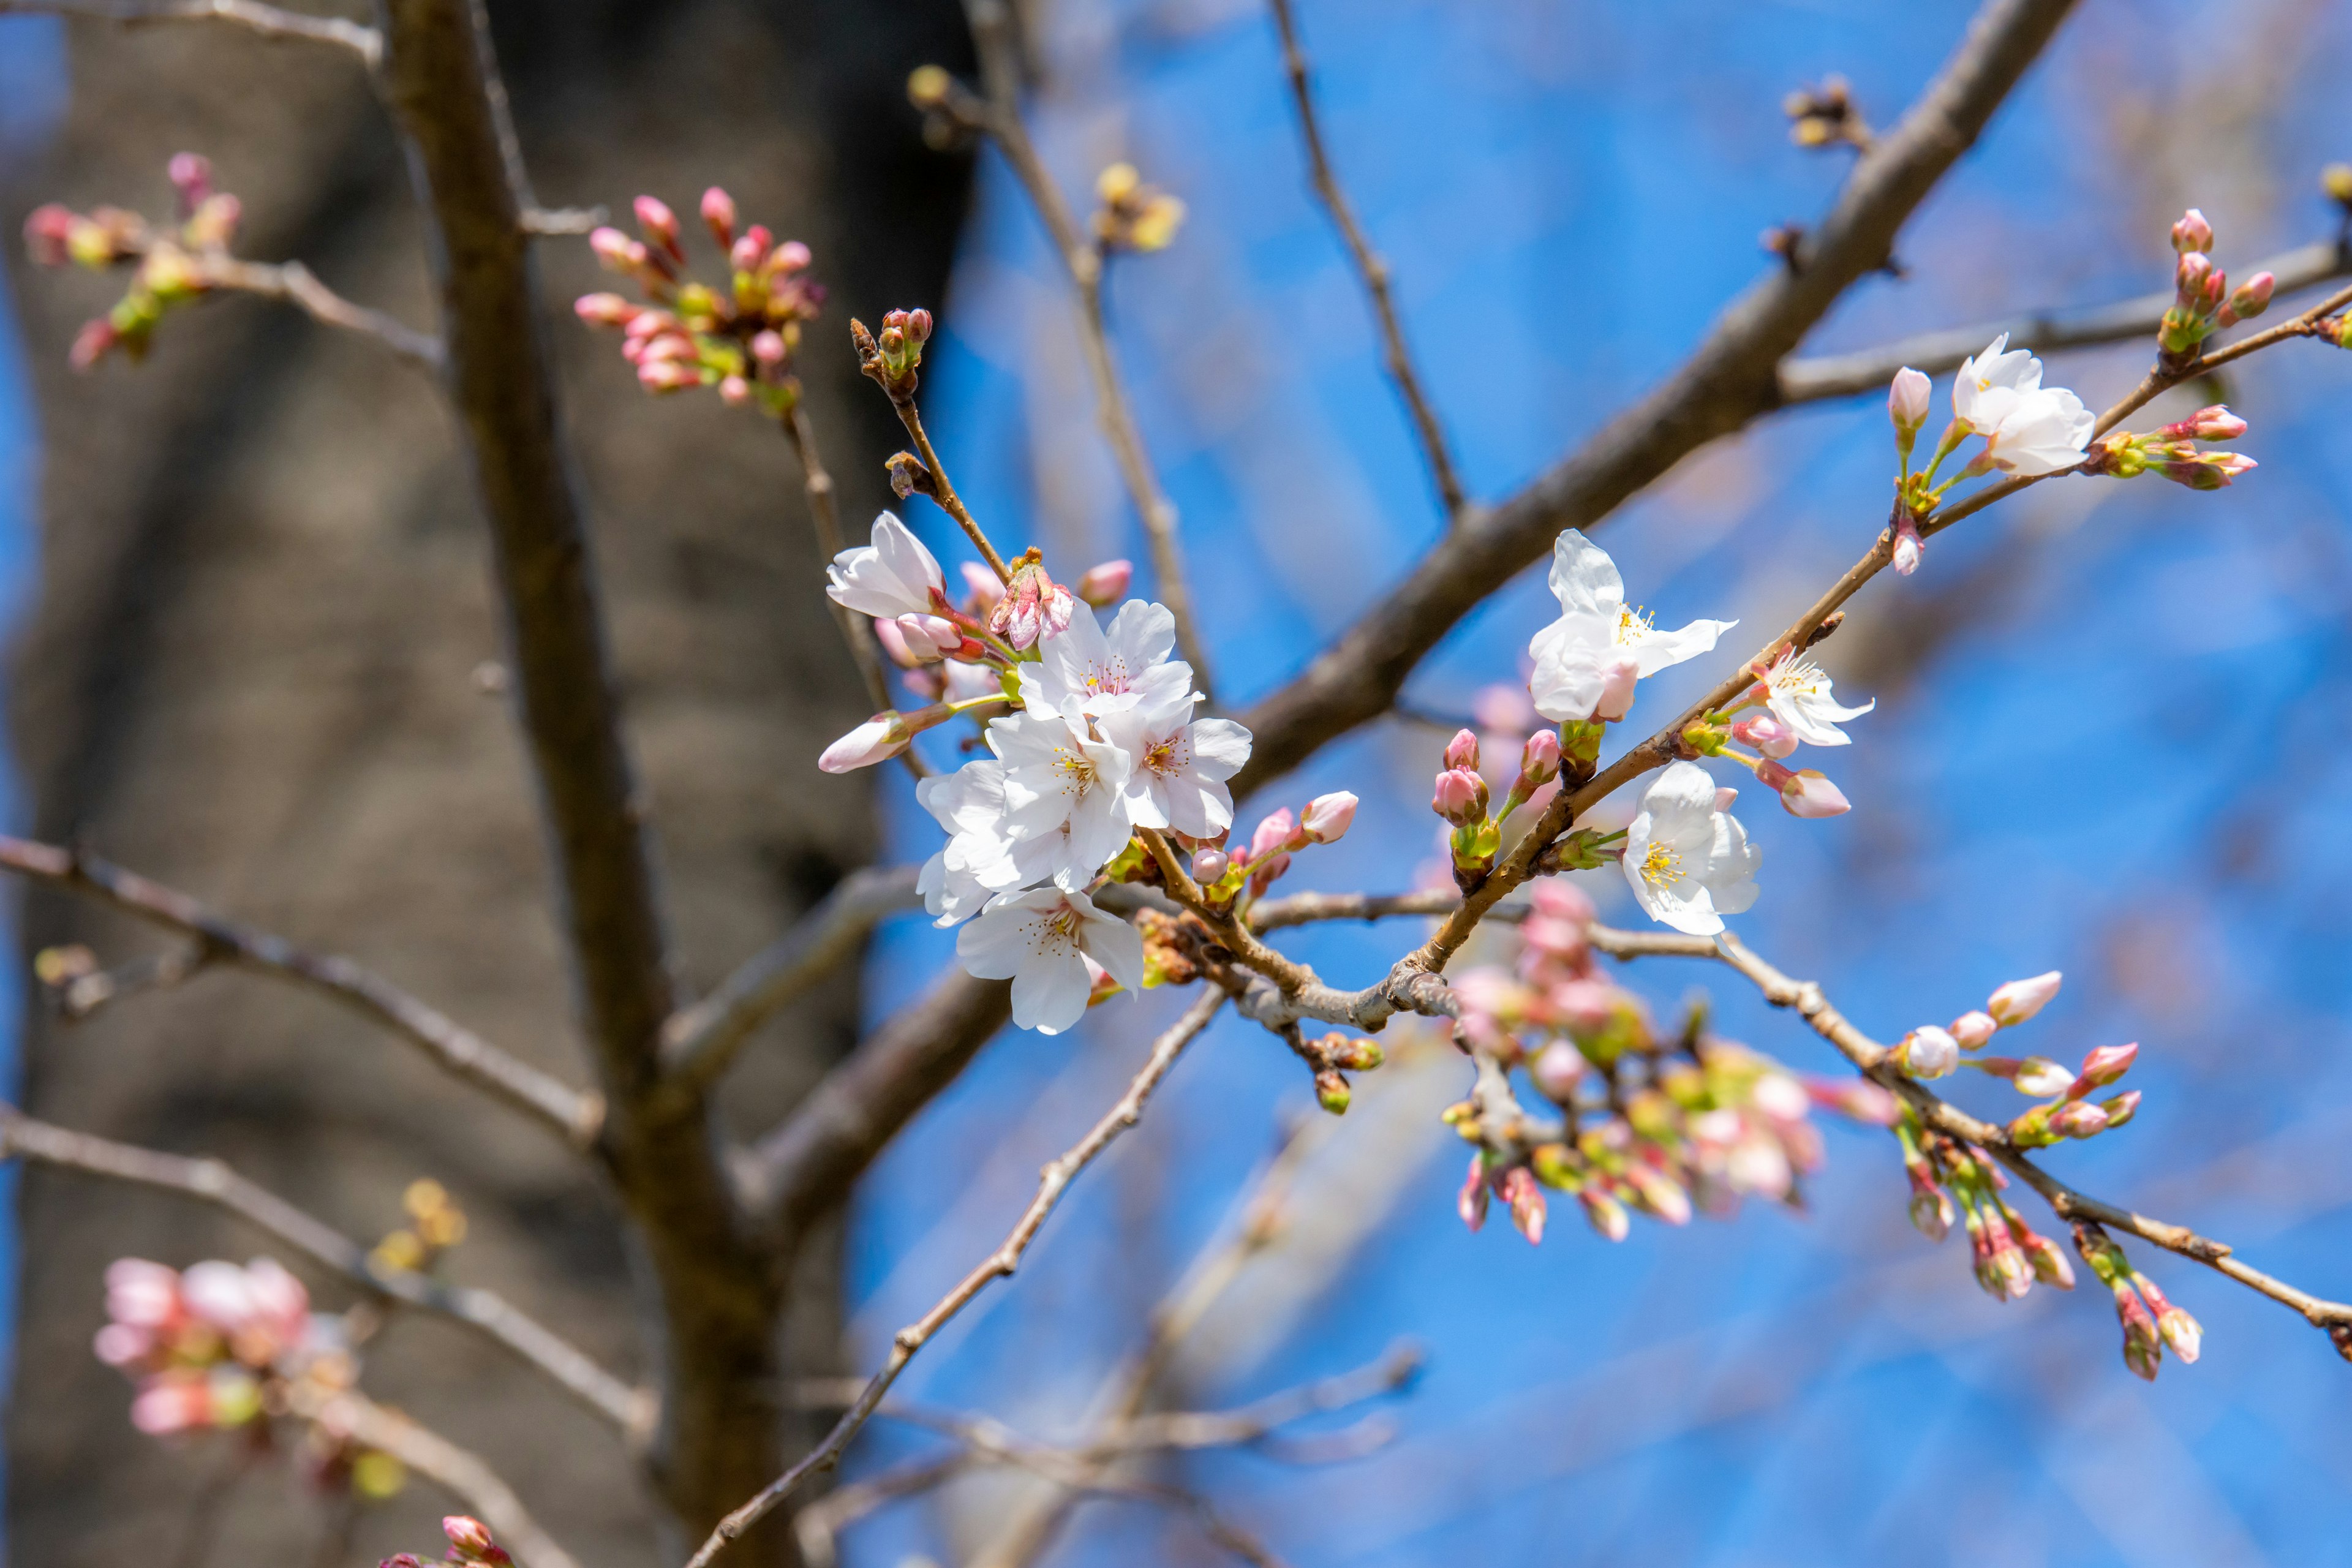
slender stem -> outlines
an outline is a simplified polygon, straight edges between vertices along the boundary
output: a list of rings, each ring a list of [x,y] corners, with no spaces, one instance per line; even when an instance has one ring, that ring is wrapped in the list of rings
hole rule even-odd
[[[796,454],[803,474],[804,495],[823,556],[829,563],[845,549],[834,480],[824,464],[802,400],[796,400],[787,416],[780,422]],[[894,707],[880,658],[864,617],[828,598],[829,605],[864,683],[874,712],[880,713]],[[919,762],[911,751],[905,753],[919,769]]]
[[[1299,40],[1291,0],[1268,0],[1282,47],[1284,62],[1317,194],[1340,236],[1370,301],[1383,344],[1387,370],[1405,405],[1449,521],[1458,521],[1469,503],[1443,429],[1410,354],[1391,292],[1390,267],[1370,245],[1339,183],[1322,136],[1309,80],[1309,67]]]
[[[720,1522],[689,1561],[687,1568],[703,1568],[812,1476],[833,1468],[914,1355],[989,1285],[1013,1273],[1037,1233],[1074,1179],[1140,1117],[1150,1097],[1185,1049],[1225,1002],[1224,994],[1212,986],[1153,1044],[1145,1065],[1118,1100],[1078,1142],[1044,1168],[1037,1192],[1003,1242],[918,1320],[897,1331],[889,1356],[825,1438],[814,1449]]]
[[[913,395],[892,396],[893,405],[935,487],[934,500],[957,522],[1001,582],[1010,583],[1012,572],[955,489],[928,436]]]
[[[294,304],[320,322],[375,338],[404,361],[425,371],[438,372],[444,363],[444,349],[439,338],[410,327],[384,312],[348,301],[327,288],[299,261],[272,265],[229,258],[204,258],[199,259],[203,276],[212,286]]]

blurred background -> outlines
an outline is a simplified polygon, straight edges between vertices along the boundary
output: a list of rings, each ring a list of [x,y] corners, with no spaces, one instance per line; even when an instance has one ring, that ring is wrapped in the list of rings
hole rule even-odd
[[[1254,1026],[1224,1019],[1192,1050],[1141,1128],[1088,1176],[1013,1281],[954,1325],[900,1384],[909,1395],[1072,1438],[1098,1415],[1146,1321],[1234,1234],[1237,1204],[1302,1117],[1307,1138],[1276,1243],[1251,1258],[1179,1346],[1164,1396],[1219,1407],[1370,1362],[1410,1341],[1427,1359],[1409,1393],[1362,1430],[1301,1451],[1216,1453],[1164,1470],[1301,1564],[1482,1562],[2188,1563],[2327,1560],[2352,1498],[2350,1373],[2293,1314],[2175,1258],[2135,1256],[2204,1325],[2204,1358],[2148,1385],[2126,1372],[2096,1285],[2002,1307],[1976,1289],[1964,1246],[1908,1226],[1893,1141],[1832,1124],[1802,1214],[1752,1205],[1612,1247],[1557,1209],[1537,1249],[1498,1224],[1468,1235],[1454,1214],[1461,1147],[1435,1118],[1466,1076],[1443,1053],[1402,1051],[1339,1122],[1316,1122],[1299,1065]],[[2219,494],[2153,480],[2050,483],[1933,542],[1912,579],[1879,579],[1822,653],[1845,700],[1881,707],[1815,757],[1854,801],[1849,816],[1800,824],[1750,795],[1765,892],[1741,932],[1883,1040],[2063,968],[2062,995],[2020,1043],[2063,1059],[2137,1038],[2134,1125],[2053,1156],[2085,1189],[2179,1220],[2323,1296],[2352,1293],[2352,790],[2325,680],[2352,643],[2352,358],[2291,344],[2158,410],[2225,399],[2261,468]],[[17,818],[54,834],[95,822],[100,843],[264,922],[398,960],[400,975],[490,1032],[562,1061],[541,884],[497,707],[467,688],[491,647],[477,544],[405,473],[296,467],[283,444],[329,438],[349,454],[381,447],[369,344],[339,345],[259,306],[173,321],[147,368],[68,388],[58,362],[95,284],[12,279],[26,325],[0,411],[19,653]],[[1765,266],[1757,236],[1821,212],[1850,160],[1790,146],[1782,94],[1843,73],[1866,115],[1890,124],[1942,61],[1973,7],[1940,0],[1302,0],[1299,15],[1335,162],[1392,268],[1409,338],[1481,499],[1500,499],[1661,377]],[[1066,187],[1120,158],[1182,198],[1190,215],[1175,247],[1112,263],[1107,302],[1151,450],[1182,516],[1222,697],[1234,709],[1276,686],[1441,530],[1402,407],[1380,371],[1368,309],[1318,209],[1260,0],[1041,0],[1025,12],[1041,148]],[[1076,566],[1146,552],[1099,439],[1059,267],[1008,171],[922,150],[897,82],[965,47],[950,14],[927,35],[795,32],[824,7],[688,7],[658,23],[616,5],[500,23],[543,200],[614,205],[712,180],[849,259],[828,277],[846,310],[940,309],[932,426],[979,513]],[[889,769],[820,796],[814,747],[860,705],[832,661],[787,458],[708,403],[632,403],[623,369],[569,333],[570,390],[618,599],[638,742],[706,981],[876,843],[919,858],[937,835]],[[1853,347],[2044,305],[2095,304],[2164,287],[2182,206],[2210,216],[2228,267],[2339,232],[2319,170],[2352,154],[2352,7],[2340,0],[2088,0],[1978,147],[1904,231],[1901,276],[1860,286],[1808,346]],[[588,1192],[551,1162],[415,1112],[437,1086],[397,1065],[407,1101],[337,1057],[322,1065],[320,1016],[146,1003],[27,1053],[62,1119],[154,1143],[219,1148],[261,1175],[337,1170],[336,1214],[388,1220],[400,1180],[430,1168],[485,1222],[459,1262],[604,1348],[626,1344]],[[51,197],[157,203],[163,157],[244,134],[252,254],[310,259],[329,282],[423,320],[420,273],[378,124],[304,185],[323,217],[272,216],[268,185],[299,186],[279,53],[265,93],[227,97],[186,63],[245,43],[0,28],[11,213]],[[904,1135],[870,1180],[846,1227],[841,1365],[871,1363],[990,1247],[1176,1005],[1128,1000],[1062,1037],[1009,1032]],[[1789,620],[1881,527],[1889,436],[1875,395],[1768,420],[1711,447],[1595,536],[1667,625],[1738,616],[1734,658]],[[26,1562],[110,1561],[89,1543],[182,1514],[212,1458],[131,1437],[125,1392],[81,1344],[98,1319],[95,1268],[123,1250],[192,1251],[184,1217],[58,1192],[24,1209],[10,1515]],[[1147,1501],[1075,1506],[1034,1481],[981,1475],[848,1529],[844,1560],[1209,1563],[1198,1521]],[[1299,858],[1284,889],[1402,890],[1436,850],[1428,776],[1449,725],[1397,718],[1333,746],[1241,823],[1329,788],[1365,799],[1351,835]],[[520,1412],[478,1432],[593,1560],[637,1545],[625,1491]],[[1510,681],[1551,609],[1538,574],[1486,606],[1413,678],[1408,706],[1441,721]],[[1714,968],[1644,960],[1620,976],[1668,1014],[1695,989],[1754,1047],[1832,1073],[1826,1047]],[[859,995],[809,1036],[880,1017],[947,961],[950,939],[904,919],[884,929]],[[1296,932],[1286,945],[1339,984],[1363,984],[1418,936],[1412,924]],[[871,510],[888,435],[845,384],[820,400],[855,506]],[[2103,407],[2138,377],[2145,344],[2052,360],[2046,377]],[[746,1117],[790,1094],[825,1040],[778,1040],[747,1093]],[[847,1473],[868,1477],[934,1452],[936,1440],[877,1426]],[[288,404],[287,356],[332,356],[343,400]],[[1646,684],[1637,724],[1720,677],[1701,659]],[[291,1489],[244,1483],[236,1505],[268,1541]],[[462,1353],[420,1330],[421,1412]],[[864,61],[872,93],[843,108],[821,60]],[[448,939],[488,898],[505,947]],[[363,121],[373,107],[322,71],[318,101]],[[1606,920],[1639,923],[1611,876],[1591,881]],[[918,502],[908,520],[953,561],[953,530]],[[1954,1096],[2005,1117],[2005,1087],[1969,1079]],[[558,289],[586,285],[583,258],[549,251]],[[457,606],[421,652],[418,605]]]

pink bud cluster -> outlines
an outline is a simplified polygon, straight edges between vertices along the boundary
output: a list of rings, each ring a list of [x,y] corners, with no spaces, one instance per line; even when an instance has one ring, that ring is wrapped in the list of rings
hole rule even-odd
[[[712,384],[730,405],[756,405],[776,418],[787,417],[798,402],[799,384],[791,366],[804,323],[817,315],[824,290],[806,276],[813,257],[798,240],[776,243],[771,232],[757,224],[737,234],[735,204],[726,192],[714,186],[704,195],[700,215],[729,263],[730,281],[720,288],[689,279],[678,219],[666,204],[647,195],[634,203],[639,239],[608,226],[590,234],[590,246],[604,267],[635,283],[644,304],[608,291],[583,296],[574,306],[583,321],[623,331],[623,353],[648,392],[664,393]]]
[[[1191,871],[1212,902],[1223,905],[1239,898],[1245,886],[1250,899],[1260,898],[1289,868],[1293,855],[1313,845],[1335,843],[1347,833],[1358,811],[1359,798],[1352,793],[1342,791],[1318,795],[1296,814],[1287,808],[1279,809],[1260,821],[1245,846],[1230,849],[1223,839],[1194,842]]]
[[[1925,1129],[1907,1108],[1894,1126],[1911,1188],[1910,1215],[1915,1226],[1932,1239],[1942,1240],[1958,1216],[1969,1237],[1975,1278],[1987,1293],[2002,1301],[2023,1297],[2037,1281],[2063,1289],[2073,1289],[2075,1276],[2062,1249],[2032,1228],[2002,1195],[2009,1180],[1982,1150]]]
[[[2275,278],[2268,271],[2259,272],[2231,290],[2227,275],[2210,257],[2214,236],[2210,224],[2199,210],[2191,208],[2171,228],[2171,242],[2176,253],[2176,300],[2159,328],[2159,343],[2167,356],[2186,361],[2213,331],[2261,315],[2267,309],[2275,288]]]
[[[2128,479],[2150,472],[2194,489],[2211,490],[2228,486],[2235,478],[2257,467],[2255,460],[2238,453],[2202,449],[2196,442],[2234,439],[2246,432],[2248,424],[2223,405],[2215,405],[2146,435],[2117,431],[2092,447],[2084,472]]]
[[[1499,809],[1492,809],[1491,789],[1481,770],[1481,737],[1464,728],[1447,743],[1433,786],[1431,809],[1449,825],[1448,844],[1455,879],[1465,892],[1485,879],[1498,851],[1502,822],[1521,807],[1548,799],[1563,769],[1563,753],[1559,731],[1540,728],[1518,743],[1517,768]]]
[[[1784,683],[1810,688],[1818,673],[1801,654],[1785,648],[1769,666],[1760,662],[1749,666],[1756,680],[1740,705],[1760,708],[1726,724],[1727,714],[1711,714],[1685,727],[1683,742],[1699,754],[1727,757],[1750,768],[1760,783],[1773,790],[1786,812],[1801,819],[1820,819],[1843,815],[1852,805],[1834,783],[1816,769],[1791,769],[1784,763],[1801,744],[1799,733],[1773,710],[1776,689]],[[1753,748],[1754,755],[1733,748],[1734,742]]]
[[[2066,1139],[2084,1140],[2129,1121],[2142,1099],[2137,1089],[2094,1103],[2087,1096],[2116,1082],[2126,1073],[2138,1054],[2137,1043],[2095,1048],[2086,1054],[2078,1071],[2071,1072],[2047,1058],[1988,1058],[1973,1064],[1991,1076],[2008,1079],[2020,1092],[2032,1097],[2054,1097],[2015,1118],[2007,1129],[2011,1142],[2025,1148],[2046,1146]]]
[[[2120,1247],[2096,1224],[2076,1223],[2074,1231],[2075,1247],[2095,1277],[2112,1290],[2124,1335],[2123,1354],[2127,1368],[2147,1381],[2156,1379],[2165,1348],[2170,1348],[2184,1364],[2194,1364],[2201,1351],[2201,1325],[2187,1311],[2172,1303],[2154,1282],[2133,1267]]]
[[[183,1272],[142,1258],[120,1258],[106,1270],[108,1322],[97,1332],[93,1347],[100,1360],[124,1372],[137,1386],[130,1418],[139,1430],[159,1436],[192,1429],[246,1426],[262,1413],[266,1380],[288,1372],[321,1343],[304,1286],[281,1267],[265,1257],[242,1268],[224,1261],[204,1261]]]
[[[36,208],[26,219],[24,234],[29,257],[40,266],[75,263],[97,271],[125,265],[136,266],[127,292],[108,314],[87,322],[78,333],[68,357],[75,370],[89,370],[109,352],[119,349],[133,362],[144,356],[157,324],[169,310],[197,300],[216,286],[216,267],[226,260],[242,213],[238,197],[214,190],[211,164],[199,154],[182,153],[172,159],[167,169],[176,194],[175,224],[158,230],[136,213],[104,205],[83,215],[54,203]]]
[[[434,1561],[452,1568],[504,1568],[513,1561],[508,1552],[497,1544],[488,1528],[478,1520],[466,1516],[446,1516],[441,1524],[450,1545],[446,1554]],[[379,1568],[427,1568],[426,1562],[414,1553],[403,1552],[380,1562]]]
[[[1462,1217],[1475,1229],[1498,1196],[1529,1242],[1541,1239],[1548,1189],[1572,1194],[1595,1231],[1622,1240],[1635,1211],[1680,1226],[1696,1211],[1727,1217],[1748,1194],[1796,1203],[1799,1180],[1822,1163],[1822,1142],[1809,1113],[1822,1107],[1884,1126],[1897,1114],[1893,1098],[1869,1082],[1809,1083],[1759,1053],[1696,1027],[1662,1036],[1641,1000],[1599,971],[1589,938],[1594,906],[1574,885],[1546,879],[1537,883],[1515,969],[1473,968],[1457,980],[1461,1037],[1506,1073],[1517,1068],[1561,1120],[1540,1120],[1515,1108],[1500,1116],[1478,1097],[1449,1109],[1445,1119],[1476,1148],[1460,1199]]]
[[[1984,1010],[1971,1010],[1952,1020],[1948,1026],[1922,1026],[1907,1034],[1894,1051],[1895,1064],[1915,1079],[1930,1079],[1948,1075],[1960,1064],[1960,1053],[1982,1048],[1998,1029],[2024,1022],[2036,1015],[2056,994],[2063,976],[2056,971],[2005,984],[1992,993]]]

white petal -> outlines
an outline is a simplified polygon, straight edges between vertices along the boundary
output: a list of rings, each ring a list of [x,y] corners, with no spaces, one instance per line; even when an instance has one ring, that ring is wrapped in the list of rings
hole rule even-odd
[[[1248,762],[1253,742],[1251,731],[1238,722],[1223,719],[1207,719],[1195,721],[1190,726],[1190,740],[1195,763],[1193,771],[1202,776],[1222,783]]]
[[[1082,916],[1082,942],[1087,952],[1128,991],[1139,994],[1143,984],[1144,955],[1140,934],[1129,922],[1096,908],[1084,893],[1074,893],[1070,901]]]
[[[1566,616],[1595,616],[1613,627],[1625,601],[1622,577],[1610,556],[1576,529],[1564,530],[1556,540],[1549,582]]]
[[[1714,648],[1722,633],[1737,626],[1738,622],[1699,619],[1674,632],[1653,632],[1632,644],[1639,663],[1639,674],[1644,678]]]
[[[1607,684],[1598,648],[1574,644],[1559,649],[1557,657],[1539,659],[1529,681],[1529,690],[1538,714],[1556,722],[1580,722],[1591,720]]]
[[[1075,949],[1056,950],[1034,958],[1013,976],[1012,1012],[1014,1025],[1047,1035],[1058,1034],[1078,1022],[1084,1016],[1092,988],[1091,978],[1082,959]]]

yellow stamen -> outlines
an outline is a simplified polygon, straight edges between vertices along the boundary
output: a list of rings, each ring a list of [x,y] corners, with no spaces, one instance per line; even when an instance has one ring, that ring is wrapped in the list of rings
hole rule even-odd
[[[1681,856],[1663,842],[1652,840],[1640,868],[1643,878],[1655,885],[1669,885],[1682,879]]]

